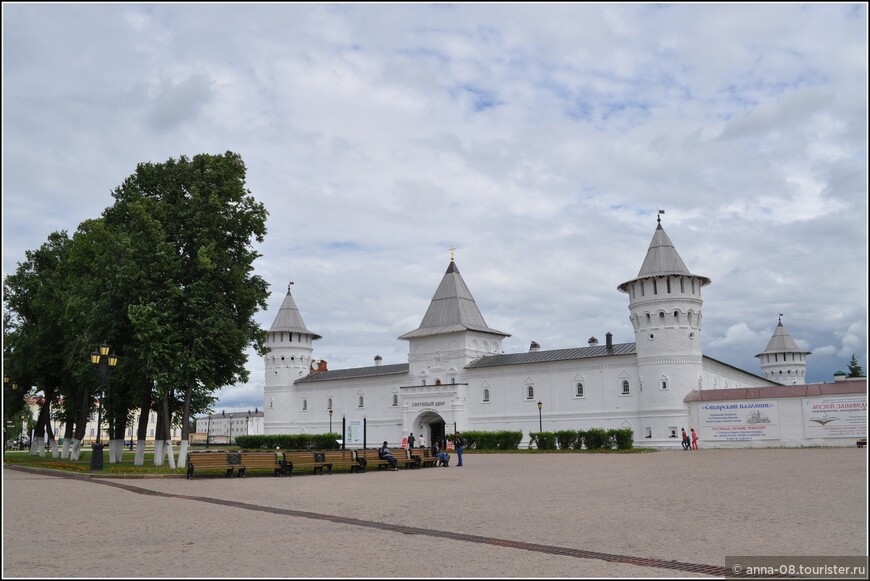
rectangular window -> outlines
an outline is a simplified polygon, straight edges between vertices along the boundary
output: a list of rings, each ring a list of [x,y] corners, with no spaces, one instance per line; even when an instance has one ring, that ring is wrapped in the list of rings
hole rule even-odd
[[[677,438],[677,427],[672,426],[668,428],[670,436],[668,437],[673,438]]]

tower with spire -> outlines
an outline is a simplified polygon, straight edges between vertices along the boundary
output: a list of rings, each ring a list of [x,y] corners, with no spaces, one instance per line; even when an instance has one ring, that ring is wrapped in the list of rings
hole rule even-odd
[[[777,326],[766,348],[763,352],[756,355],[760,360],[763,376],[767,379],[786,385],[805,385],[806,363],[806,357],[812,353],[801,349],[790,335],[783,325],[781,319],[784,315],[780,314]]]
[[[690,273],[662,226],[660,217],[641,269],[636,277],[618,286],[618,290],[629,295],[630,320],[635,331],[637,359],[637,378],[633,378],[639,397],[639,406],[653,425],[663,424],[668,417],[677,422],[687,414],[683,399],[691,390],[699,388],[703,370],[701,342],[702,299],[701,288],[711,283],[710,278]],[[655,428],[658,434],[662,428]]]
[[[451,260],[443,277],[418,328],[398,338],[409,341],[409,374],[421,385],[438,382],[449,383],[467,364],[484,355],[501,354],[501,341],[510,334],[490,328],[485,321],[455,262],[455,257],[451,248]]]
[[[264,427],[267,433],[289,433],[289,417],[287,413],[293,404],[293,381],[308,375],[312,359],[313,341],[322,337],[309,330],[303,320],[291,293],[293,283],[290,282],[284,299],[277,315],[267,334],[266,346],[270,349],[265,358]]]

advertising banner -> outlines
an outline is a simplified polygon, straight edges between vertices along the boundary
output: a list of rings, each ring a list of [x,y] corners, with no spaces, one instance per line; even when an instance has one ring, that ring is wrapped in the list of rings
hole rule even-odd
[[[700,436],[702,440],[727,441],[738,441],[779,439],[780,435],[779,424],[779,411],[776,401],[764,400],[763,401],[719,402],[704,404],[699,407],[700,427]]]
[[[853,395],[851,396],[832,396],[819,398],[803,399],[804,419],[804,433],[806,438],[867,437],[867,395]]]

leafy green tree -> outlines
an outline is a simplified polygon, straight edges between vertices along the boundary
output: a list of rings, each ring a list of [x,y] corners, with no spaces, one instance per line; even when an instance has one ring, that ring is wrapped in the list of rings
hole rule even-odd
[[[35,454],[44,455],[43,440],[46,426],[50,420],[50,409],[56,394],[63,383],[67,372],[65,335],[60,320],[64,305],[63,297],[65,292],[60,269],[71,241],[65,232],[54,232],[39,249],[25,252],[25,260],[18,264],[16,271],[4,280],[4,299],[9,316],[4,322],[4,333],[9,342],[8,349],[4,348],[4,365],[28,391],[32,385],[42,390],[44,396],[35,429],[36,443],[30,448]]]
[[[849,372],[848,377],[863,377],[864,373],[862,368],[859,364],[855,354],[854,353],[848,366]]]
[[[115,204],[103,214],[109,228],[128,237],[130,277],[141,282],[136,300],[129,303],[128,314],[141,357],[155,386],[166,441],[171,422],[170,413],[175,401],[182,401],[181,416],[175,424],[182,426],[182,451],[179,462],[184,466],[191,412],[205,411],[216,389],[248,380],[246,348],[253,345],[258,353],[264,353],[265,334],[254,321],[255,312],[266,308],[267,286],[262,278],[253,274],[253,261],[261,255],[253,249],[253,241],[263,242],[267,212],[245,187],[246,168],[240,156],[229,151],[223,155],[199,155],[158,164],[144,163],[114,191]]]

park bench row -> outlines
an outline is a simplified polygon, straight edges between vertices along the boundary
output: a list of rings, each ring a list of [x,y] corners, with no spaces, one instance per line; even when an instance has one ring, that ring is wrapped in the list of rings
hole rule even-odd
[[[261,452],[192,452],[188,454],[187,471],[187,478],[192,479],[195,472],[212,471],[223,471],[227,477],[238,476],[243,478],[248,470],[262,469],[272,471],[275,476],[292,476],[295,471],[311,468],[314,474],[322,475],[325,467],[328,475],[332,473],[333,468],[349,468],[351,472],[365,472],[367,466],[374,466],[379,470],[390,466],[388,461],[380,458],[377,450],[369,449],[360,450],[331,450],[319,452],[305,451]],[[439,461],[428,448],[416,448],[408,450],[400,448],[390,450],[399,464],[409,468],[419,468],[423,466],[435,466]]]

